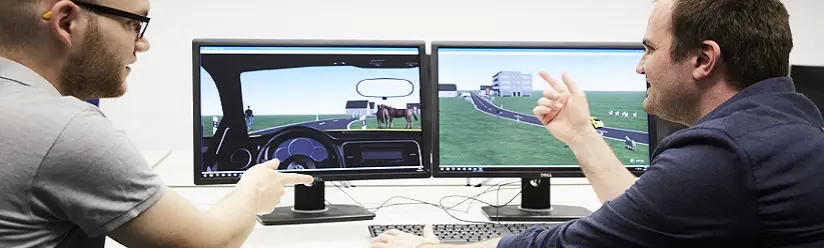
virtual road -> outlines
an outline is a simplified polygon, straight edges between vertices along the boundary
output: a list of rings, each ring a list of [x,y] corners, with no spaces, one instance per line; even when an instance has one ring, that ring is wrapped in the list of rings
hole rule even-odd
[[[497,117],[532,125],[543,127],[540,121],[532,114],[525,114],[502,109],[496,106],[475,93],[470,93],[471,98],[473,103],[478,110],[490,115],[497,116]],[[599,132],[603,132],[603,137],[623,141],[626,136],[640,144],[649,144],[649,137],[647,133],[631,130],[604,127],[598,129]]]
[[[339,129],[347,129],[350,122],[357,121],[361,120],[358,118],[344,118],[340,119],[331,119],[298,123],[269,128],[255,131],[249,133],[249,135],[265,135],[274,133],[278,131],[283,128],[296,125],[315,128],[320,130]]]

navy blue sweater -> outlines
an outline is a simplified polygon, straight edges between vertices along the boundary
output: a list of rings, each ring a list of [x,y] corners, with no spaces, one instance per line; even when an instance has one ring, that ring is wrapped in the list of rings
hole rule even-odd
[[[650,168],[626,192],[615,199],[607,202],[589,216],[548,228],[534,227],[518,235],[506,236],[499,243],[498,248],[606,247],[824,247],[824,123],[820,112],[809,99],[796,92],[790,78],[773,78],[758,83],[747,88],[698,121],[693,127],[681,130],[665,138],[655,150]]]

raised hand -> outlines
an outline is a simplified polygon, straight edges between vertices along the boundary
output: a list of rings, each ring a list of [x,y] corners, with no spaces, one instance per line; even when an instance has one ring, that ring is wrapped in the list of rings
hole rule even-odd
[[[591,123],[590,118],[590,111],[585,93],[579,89],[575,83],[568,77],[566,73],[562,73],[562,79],[564,83],[560,83],[551,78],[546,72],[540,71],[539,75],[552,86],[543,91],[543,97],[539,99],[538,104],[532,111],[553,136],[567,144],[576,138],[587,132],[593,132],[594,128]]]

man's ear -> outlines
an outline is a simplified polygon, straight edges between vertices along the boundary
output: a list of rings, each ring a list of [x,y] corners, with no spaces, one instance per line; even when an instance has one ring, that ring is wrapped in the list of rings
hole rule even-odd
[[[721,50],[719,45],[715,41],[709,40],[705,40],[702,44],[701,50],[697,52],[697,57],[695,63],[696,68],[694,70],[693,75],[694,79],[699,80],[704,79],[710,76],[717,70],[720,68],[720,63],[722,60]]]
[[[80,25],[84,18],[80,10],[79,6],[69,1],[59,1],[48,11],[42,14],[42,19],[47,23],[52,35],[54,35],[59,42],[67,47],[71,47],[74,39],[76,39],[82,29]]]

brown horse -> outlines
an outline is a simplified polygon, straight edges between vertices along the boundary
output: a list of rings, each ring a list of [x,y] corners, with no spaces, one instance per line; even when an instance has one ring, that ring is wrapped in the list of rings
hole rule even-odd
[[[407,130],[412,128],[412,121],[410,117],[414,117],[417,122],[418,118],[413,110],[407,109],[397,109],[383,104],[379,104],[378,107],[377,116],[379,124],[379,128],[392,128],[394,118],[405,118],[407,122],[406,125]]]
[[[388,113],[388,109],[385,109],[380,106],[384,106],[382,105],[378,105],[378,110],[376,114],[377,119],[378,123],[378,128],[380,129],[384,128],[388,128],[388,118],[389,114]]]

